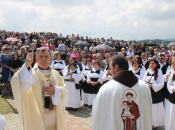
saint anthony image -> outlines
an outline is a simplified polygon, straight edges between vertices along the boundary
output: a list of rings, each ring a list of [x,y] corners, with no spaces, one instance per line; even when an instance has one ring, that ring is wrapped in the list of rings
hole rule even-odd
[[[122,109],[122,113],[121,116],[124,123],[124,130],[137,130],[136,124],[136,120],[138,119],[140,115],[139,113],[139,109],[137,105],[133,100],[133,94],[130,92],[129,92],[125,95],[127,100],[128,101],[124,100],[121,105],[121,106],[123,110]]]

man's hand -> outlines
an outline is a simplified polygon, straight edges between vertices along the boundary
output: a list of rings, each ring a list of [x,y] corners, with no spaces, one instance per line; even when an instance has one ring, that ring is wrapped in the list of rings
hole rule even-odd
[[[31,53],[28,53],[27,57],[26,55],[26,67],[29,68],[33,62],[33,55],[35,54]]]
[[[50,83],[50,87],[46,87],[46,86],[42,88],[44,89],[42,89],[45,94],[47,95],[51,95],[55,94],[55,86]]]

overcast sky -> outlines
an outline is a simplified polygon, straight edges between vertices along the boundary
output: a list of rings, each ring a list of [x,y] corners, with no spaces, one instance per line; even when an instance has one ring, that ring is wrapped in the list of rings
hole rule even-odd
[[[108,38],[112,36],[115,39],[122,39],[127,40],[134,39],[138,40],[145,39],[155,39],[157,38],[162,39],[171,38],[175,38],[175,0],[108,0],[44,0],[4,0],[0,2],[0,30],[4,29],[8,31],[30,32],[37,31],[49,31],[58,33],[62,32],[63,36],[74,33],[75,35],[78,33],[83,36],[98,37],[103,37]]]

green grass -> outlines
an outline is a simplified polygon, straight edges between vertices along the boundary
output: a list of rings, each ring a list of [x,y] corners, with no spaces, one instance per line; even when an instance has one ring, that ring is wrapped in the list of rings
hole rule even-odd
[[[11,107],[9,103],[7,102],[5,98],[2,97],[2,95],[0,95],[0,114],[3,114],[14,113],[14,112]]]

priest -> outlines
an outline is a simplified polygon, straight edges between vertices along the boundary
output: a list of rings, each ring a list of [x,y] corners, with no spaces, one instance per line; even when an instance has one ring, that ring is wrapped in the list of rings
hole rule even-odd
[[[111,60],[110,64],[111,72],[113,79],[108,82],[101,87],[93,104],[92,113],[92,130],[151,130],[152,128],[152,102],[150,89],[148,85],[142,81],[137,78],[132,72],[133,71],[128,71],[128,62],[126,58],[122,56],[116,56]]]
[[[17,109],[20,115],[20,116],[24,130],[64,130],[66,129],[65,124],[65,118],[64,114],[65,110],[65,102],[67,90],[64,80],[56,70],[52,69],[49,65],[52,60],[50,50],[46,47],[42,47],[37,50],[36,57],[37,63],[33,69],[32,70],[31,65],[33,61],[33,53],[29,53],[26,58],[26,63],[22,66],[20,70],[15,73],[11,80],[12,89],[15,100],[17,105]]]

